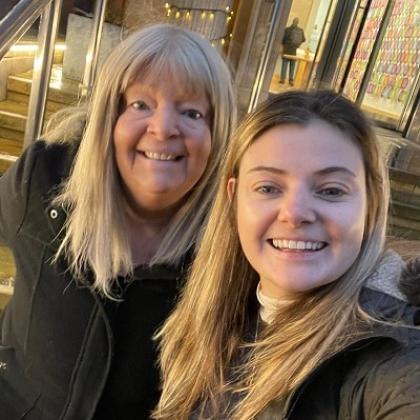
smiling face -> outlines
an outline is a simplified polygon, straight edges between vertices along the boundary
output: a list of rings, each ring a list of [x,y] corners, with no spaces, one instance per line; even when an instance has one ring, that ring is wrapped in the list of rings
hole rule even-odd
[[[136,210],[159,211],[172,209],[190,191],[204,173],[210,153],[211,144],[210,117],[210,107],[205,95],[186,96],[182,89],[175,87],[173,83],[160,83],[155,86],[134,82],[125,92],[125,108],[117,120],[114,130],[114,140],[116,163],[130,201]]]
[[[253,142],[242,158],[238,178],[230,178],[228,185],[228,193],[231,198],[236,194],[236,216],[240,242],[247,259],[259,275],[263,293],[271,297],[287,298],[298,292],[308,291],[336,280],[348,270],[357,257],[360,250],[364,231],[366,210],[366,196],[365,173],[361,152],[343,133],[323,122],[314,120],[306,126],[282,125],[270,129]]]

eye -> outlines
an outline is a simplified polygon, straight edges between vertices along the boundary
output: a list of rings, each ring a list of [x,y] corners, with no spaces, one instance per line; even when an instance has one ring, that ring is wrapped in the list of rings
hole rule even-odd
[[[280,192],[280,189],[277,187],[270,185],[263,185],[256,188],[256,191],[262,194],[268,195],[275,194]]]
[[[203,118],[203,114],[197,110],[193,109],[189,109],[185,111],[183,111],[183,114],[189,118],[193,119],[194,120],[198,120],[202,118]]]
[[[348,193],[343,189],[338,187],[328,187],[322,189],[317,192],[318,195],[324,198],[331,199],[337,199],[342,197]]]
[[[135,101],[129,105],[136,110],[141,110],[139,111],[145,110],[149,110],[149,106],[144,101],[141,100]]]

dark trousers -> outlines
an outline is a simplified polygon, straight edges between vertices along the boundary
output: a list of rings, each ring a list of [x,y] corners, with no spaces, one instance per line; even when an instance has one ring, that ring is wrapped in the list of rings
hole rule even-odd
[[[287,73],[287,68],[289,65],[289,81],[292,82],[294,81],[295,66],[296,62],[295,60],[287,59],[289,58],[282,57],[281,73],[280,77],[280,81],[283,82],[285,81]]]

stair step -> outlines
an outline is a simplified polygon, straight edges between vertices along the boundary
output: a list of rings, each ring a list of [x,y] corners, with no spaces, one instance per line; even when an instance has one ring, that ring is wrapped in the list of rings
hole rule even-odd
[[[2,138],[14,140],[23,142],[24,134],[22,131],[18,131],[16,130],[3,127],[0,124],[0,137]]]
[[[7,100],[9,100],[22,103],[22,104],[26,104],[26,108],[27,107],[29,100],[29,95],[26,95],[26,94],[13,91],[8,91],[7,94]],[[48,100],[46,105],[47,109],[48,112],[53,113],[58,111],[68,105],[62,103],[49,100]]]
[[[63,78],[60,83],[56,80],[52,85],[55,87],[50,86],[48,94],[48,100],[51,101],[67,105],[75,105],[78,101],[78,95],[79,83],[80,82]],[[27,72],[16,75],[9,76],[7,82],[7,90],[11,92],[20,93],[28,96],[30,94],[32,79],[32,70]],[[60,85],[60,89],[56,87]]]
[[[408,220],[415,221],[420,225],[420,206],[415,205],[397,201],[398,200],[392,200],[391,207],[391,214]]]
[[[26,116],[20,113],[6,111],[0,109],[0,126],[9,130],[19,131],[23,133],[25,129],[26,121],[27,120]],[[0,108],[1,106],[2,102],[0,102]]]
[[[11,295],[13,292],[13,279],[15,275],[15,266],[13,257],[11,251],[4,245],[0,243],[0,294],[4,296],[5,295]],[[0,302],[0,308],[5,304],[6,299],[2,298]]]
[[[390,218],[390,230],[389,230],[392,235],[408,239],[415,240],[420,240],[420,222],[406,219],[393,215]]]

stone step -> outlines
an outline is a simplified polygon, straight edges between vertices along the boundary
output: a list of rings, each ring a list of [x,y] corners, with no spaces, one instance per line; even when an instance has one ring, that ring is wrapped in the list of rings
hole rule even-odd
[[[23,143],[22,141],[8,139],[6,138],[0,138],[0,176],[15,162],[22,153]]]
[[[26,109],[27,109],[28,104],[29,100],[29,96],[23,93],[16,92],[12,91],[8,91],[7,94],[7,99],[16,102],[18,102],[25,105]],[[62,103],[49,100],[48,100],[46,105],[47,107],[47,111],[51,113],[57,112],[58,111],[68,105]]]
[[[68,79],[63,79],[60,81],[52,78],[48,94],[48,101],[57,102],[66,105],[75,105],[78,101],[78,94],[79,82]],[[22,94],[28,97],[30,93],[32,80],[32,70],[27,72],[16,75],[9,76],[7,82],[7,91]]]
[[[418,222],[420,226],[420,206],[416,205],[410,204],[393,199],[391,203],[391,214],[395,215],[402,218]]]
[[[420,240],[420,222],[403,218],[396,215],[390,215],[390,225],[389,232],[394,236],[412,240]]]
[[[10,130],[18,131],[22,133],[24,132],[27,118],[23,113],[11,112],[5,109],[1,109],[2,104],[7,101],[2,101],[0,104],[0,127]],[[7,108],[7,105],[4,107]]]
[[[15,274],[15,267],[13,257],[11,251],[4,245],[0,243],[0,312],[1,312],[13,293],[13,285]]]
[[[0,137],[3,138],[20,141],[21,142],[23,142],[24,134],[22,131],[19,131],[3,127],[0,126]]]

